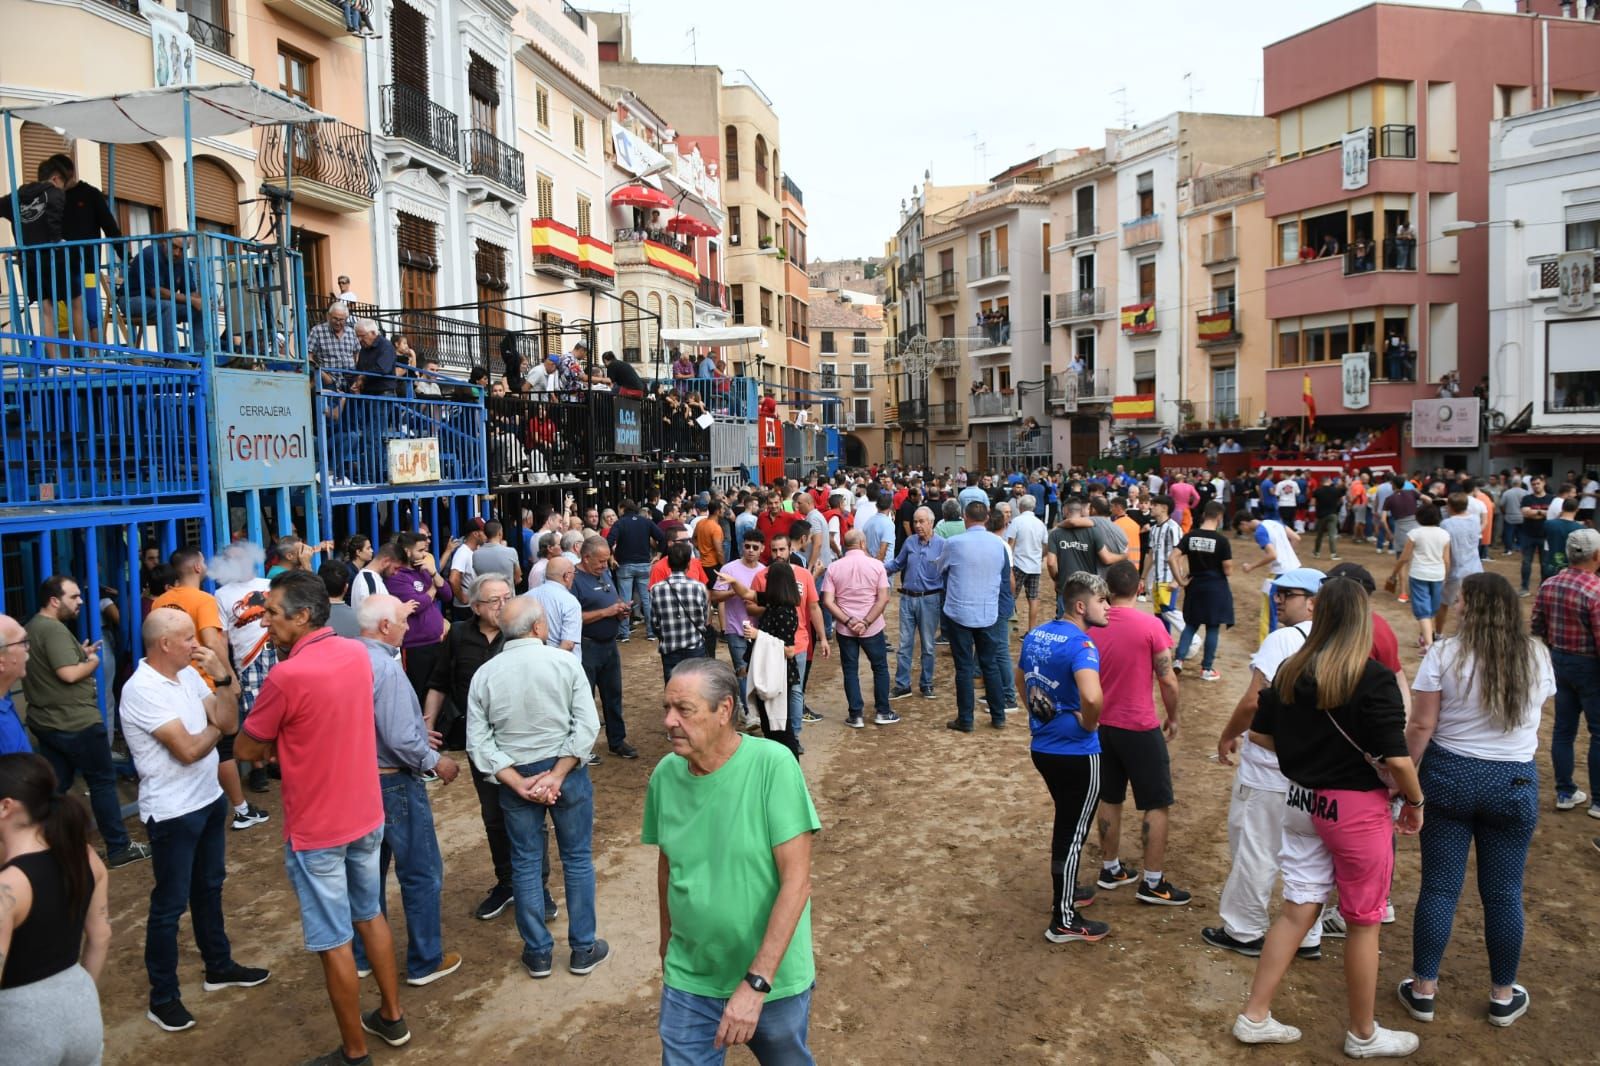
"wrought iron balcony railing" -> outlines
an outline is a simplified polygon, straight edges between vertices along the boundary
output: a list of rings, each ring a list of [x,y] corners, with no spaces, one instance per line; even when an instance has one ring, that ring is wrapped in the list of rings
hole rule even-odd
[[[458,117],[447,109],[431,101],[425,92],[408,85],[395,83],[382,87],[382,128],[386,135],[405,139],[455,161],[459,161],[460,141],[458,130]]]
[[[464,133],[464,165],[468,173],[481,175],[519,194],[525,193],[525,174],[523,153],[484,130],[472,129]]]
[[[355,126],[339,122],[310,124],[293,129],[281,125],[264,127],[260,157],[262,177],[283,180],[290,178],[285,153],[286,138],[292,154],[292,177],[316,182],[370,199],[374,197],[378,187],[377,165],[372,154],[370,133]]]

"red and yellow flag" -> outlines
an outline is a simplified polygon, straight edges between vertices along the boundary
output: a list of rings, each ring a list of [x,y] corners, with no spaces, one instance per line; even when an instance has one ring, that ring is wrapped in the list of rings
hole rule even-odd
[[[1132,422],[1153,421],[1155,414],[1155,394],[1138,394],[1132,395],[1114,396],[1112,410],[1114,420]]]
[[[1312,387],[1311,379],[1308,372],[1303,375],[1302,398],[1306,417],[1310,426],[1314,427],[1316,418],[1316,407]]]

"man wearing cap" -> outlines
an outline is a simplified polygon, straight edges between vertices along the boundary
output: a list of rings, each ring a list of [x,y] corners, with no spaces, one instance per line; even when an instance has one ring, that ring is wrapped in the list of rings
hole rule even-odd
[[[1262,558],[1243,565],[1242,570],[1247,573],[1256,568],[1267,566],[1275,577],[1263,582],[1263,606],[1261,614],[1260,640],[1264,641],[1268,634],[1283,624],[1276,611],[1277,599],[1273,591],[1274,579],[1301,566],[1294,547],[1299,541],[1299,535],[1278,519],[1249,519],[1241,525],[1242,532],[1253,539],[1262,552]]]
[[[579,340],[571,353],[547,352],[542,368],[546,377],[545,391],[555,392],[578,391],[589,386],[591,382],[584,365],[588,355],[588,348],[585,342]]]
[[[1574,775],[1575,746],[1580,716],[1586,721],[1590,736],[1587,764],[1591,794],[1600,784],[1600,532],[1581,528],[1569,534],[1566,543],[1567,567],[1540,583],[1531,618],[1531,631],[1545,641],[1551,653],[1556,683],[1555,716],[1551,752],[1558,810],[1572,809],[1590,797],[1576,787]],[[1590,805],[1589,814],[1600,819],[1600,800]]]

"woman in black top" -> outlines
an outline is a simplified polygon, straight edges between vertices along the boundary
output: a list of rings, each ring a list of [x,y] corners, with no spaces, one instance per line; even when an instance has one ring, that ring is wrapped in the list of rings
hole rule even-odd
[[[800,684],[796,655],[795,641],[800,621],[801,591],[792,566],[785,560],[775,560],[765,572],[765,587],[757,595],[757,605],[761,611],[757,625],[746,623],[744,636],[753,643],[758,632],[768,634],[783,643],[787,670],[787,686],[791,688]],[[759,714],[763,735],[784,745],[799,758],[798,741],[788,723],[787,690],[777,707],[782,716],[783,729],[774,729],[765,702],[757,697],[750,700]]]
[[[1173,567],[1178,583],[1184,590],[1182,609],[1185,625],[1177,647],[1175,668],[1180,671],[1198,628],[1206,627],[1201,677],[1205,681],[1221,680],[1214,667],[1221,627],[1234,625],[1234,603],[1228,579],[1232,572],[1231,542],[1220,530],[1224,509],[1223,504],[1213,501],[1205,504],[1200,525],[1182,538],[1173,557],[1177,564]]]
[[[56,793],[56,778],[47,761],[37,754],[0,755],[0,1049],[27,1048],[26,1061],[54,1066],[80,1066],[101,1062],[103,1031],[96,984],[109,947],[106,868],[87,843],[88,815],[78,799]]]
[[[1344,1053],[1357,1058],[1406,1055],[1418,1047],[1416,1035],[1383,1029],[1374,1018],[1381,924],[1393,868],[1393,818],[1387,775],[1404,801],[1399,830],[1410,835],[1421,829],[1423,799],[1414,764],[1407,753],[1404,707],[1394,673],[1370,658],[1373,625],[1367,591],[1352,579],[1338,578],[1324,582],[1317,596],[1313,626],[1302,648],[1279,667],[1270,686],[1261,691],[1250,739],[1276,752],[1281,770],[1290,783],[1281,851],[1285,889],[1283,908],[1267,934],[1247,1005],[1234,1024],[1234,1036],[1244,1043],[1288,1043],[1299,1039],[1301,1032],[1270,1017],[1273,995],[1336,883],[1347,931],[1345,962],[1349,1023]]]

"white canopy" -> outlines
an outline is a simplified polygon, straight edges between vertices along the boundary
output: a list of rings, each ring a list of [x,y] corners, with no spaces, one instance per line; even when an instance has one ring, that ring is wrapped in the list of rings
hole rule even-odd
[[[724,347],[762,341],[765,328],[758,326],[729,326],[725,327],[697,327],[664,329],[660,331],[662,341],[669,344],[684,344],[711,347]]]
[[[333,117],[317,111],[288,96],[251,81],[198,86],[178,86],[15,109],[14,116],[61,130],[67,137],[107,144],[145,143],[172,138],[182,138],[185,133],[185,97],[189,102],[190,130],[194,138],[223,136],[255,127],[279,124],[334,121]]]

